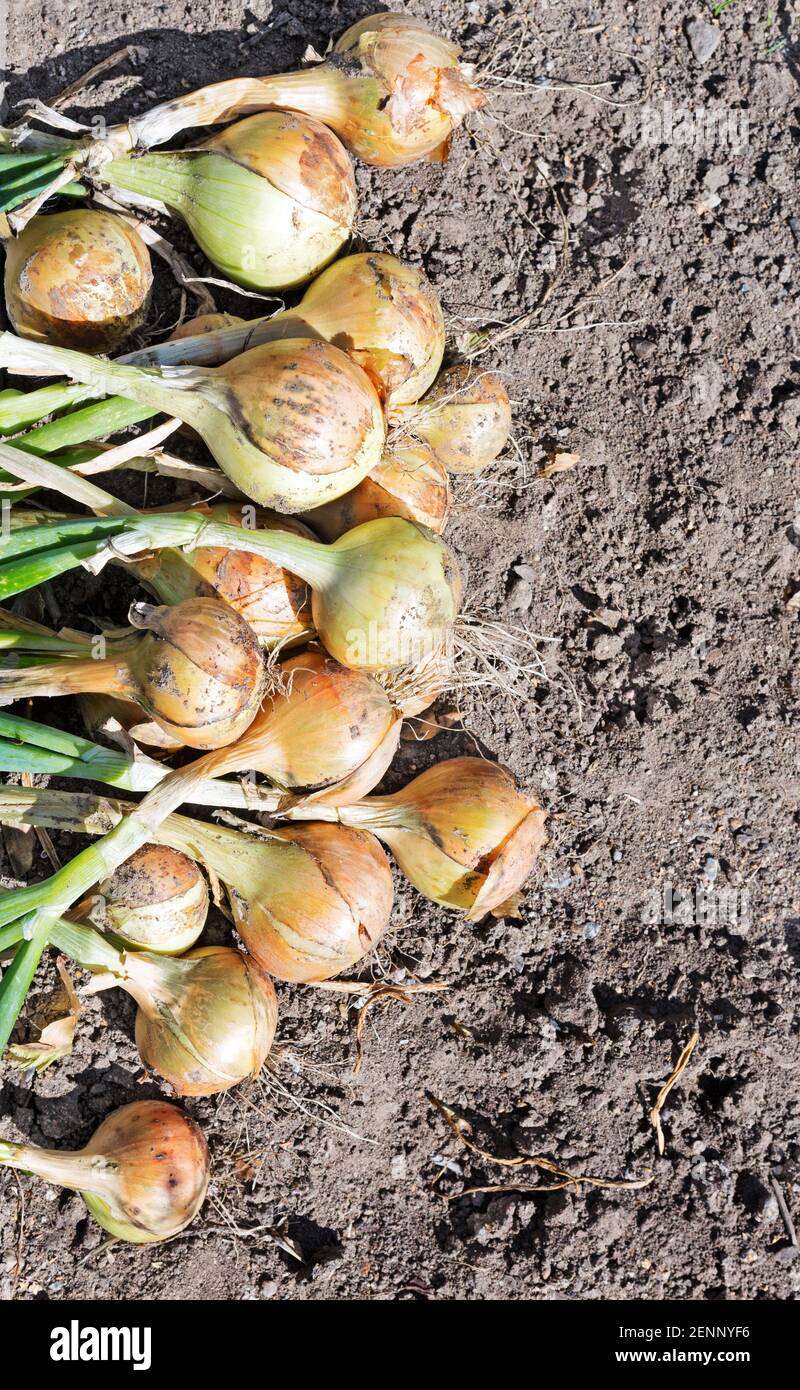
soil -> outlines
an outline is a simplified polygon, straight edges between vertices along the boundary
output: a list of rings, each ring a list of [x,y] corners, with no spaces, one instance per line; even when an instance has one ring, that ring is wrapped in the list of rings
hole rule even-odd
[[[502,370],[515,404],[515,449],[478,485],[460,485],[449,537],[462,559],[474,610],[535,632],[542,670],[525,697],[472,700],[462,730],[404,748],[385,785],[391,789],[437,758],[479,750],[507,764],[550,810],[550,838],[519,919],[467,926],[398,883],[393,931],[369,971],[448,982],[449,991],[371,1011],[361,1072],[354,1076],[354,1009],[339,995],[282,985],[276,1070],[227,1096],[186,1105],[208,1131],[216,1168],[205,1218],[170,1245],[147,1249],[109,1245],[78,1197],[8,1173],[0,1176],[0,1288],[6,1298],[419,1299],[790,1299],[800,1287],[800,1257],[778,1199],[800,1227],[800,1193],[796,723],[800,522],[796,474],[800,424],[797,149],[800,132],[800,40],[791,4],[694,6],[720,34],[715,52],[698,62],[678,3],[447,3],[412,8],[463,41],[468,56],[495,73],[491,106],[456,138],[449,163],[359,173],[362,242],[423,264],[445,303],[455,349],[472,330],[535,315],[478,360]],[[49,97],[125,42],[142,51],[68,106],[79,121],[105,110],[114,120],[220,76],[288,69],[371,7],[366,3],[180,3],[11,0],[8,101]],[[117,991],[85,1005],[74,1054],[38,1077],[5,1071],[0,1132],[59,1147],[79,1146],[115,1105],[161,1092],[142,1071],[132,1041],[133,1005]],[[648,1187],[458,1194],[465,1188],[550,1181],[534,1167],[507,1169],[466,1150],[431,1104],[430,1092],[468,1118],[475,1143],[499,1157],[545,1154],[571,1172],[652,1181]],[[125,582],[84,575],[52,585],[63,621],[119,619]],[[663,1108],[664,1156],[648,1113],[695,1028],[700,1042]],[[177,317],[178,294],[160,271],[160,329]],[[219,306],[247,314],[259,304],[221,292]],[[51,959],[36,982],[42,993],[56,980]],[[566,453],[574,466],[544,473],[546,462]],[[30,877],[48,872],[38,845]],[[210,940],[230,930],[218,916]]]

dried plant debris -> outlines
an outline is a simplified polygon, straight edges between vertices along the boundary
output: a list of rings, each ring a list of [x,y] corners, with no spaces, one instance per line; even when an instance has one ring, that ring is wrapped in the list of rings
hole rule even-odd
[[[533,1167],[552,1175],[558,1180],[554,1183],[540,1184],[513,1183],[507,1184],[491,1184],[468,1187],[447,1197],[451,1201],[476,1193],[549,1192],[569,1187],[580,1193],[582,1184],[593,1187],[636,1190],[646,1187],[653,1181],[653,1175],[631,1180],[618,1180],[586,1174],[572,1174],[547,1157],[520,1155],[508,1158],[496,1155],[478,1146],[471,1138],[472,1129],[468,1122],[453,1109],[429,1092],[428,1100],[443,1118],[462,1145],[485,1162],[508,1168]]]
[[[679,1057],[675,1068],[660,1090],[655,1103],[650,1112],[650,1120],[656,1131],[659,1155],[663,1155],[665,1150],[665,1140],[661,1120],[661,1112],[671,1090],[686,1068],[699,1039],[699,1032],[695,1030]]]

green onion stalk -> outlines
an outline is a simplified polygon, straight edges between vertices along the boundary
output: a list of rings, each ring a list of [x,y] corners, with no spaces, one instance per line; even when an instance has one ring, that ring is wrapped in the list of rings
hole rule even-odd
[[[112,805],[100,807],[97,829],[105,832],[102,839],[88,847],[48,878],[38,883],[4,893],[0,901],[0,952],[17,945],[15,955],[0,984],[0,1055],[7,1044],[42,954],[61,918],[97,883],[107,878],[138,849],[156,838],[159,826],[180,805],[187,795],[187,777],[184,769],[168,776],[133,809],[119,819],[119,810]],[[75,803],[79,800],[70,793],[69,800]]]
[[[249,530],[191,513],[69,519],[13,530],[0,541],[0,602],[83,563],[97,572],[112,557],[134,556],[163,548],[221,547],[258,554],[305,580],[312,590],[312,620],[325,649],[342,665],[375,672],[416,666],[447,648],[457,613],[461,585],[455,558],[444,541],[416,523],[402,518],[383,518],[363,523],[329,545],[286,532]],[[13,470],[15,451],[0,445],[0,461]]]
[[[141,751],[131,754],[96,743],[81,736],[0,710],[0,771],[6,773],[27,773],[102,783],[124,792],[143,793],[151,791],[170,775],[170,769]],[[281,800],[281,793],[257,785],[253,782],[232,782],[209,776],[192,782],[186,797],[194,804],[209,807],[275,813]]]

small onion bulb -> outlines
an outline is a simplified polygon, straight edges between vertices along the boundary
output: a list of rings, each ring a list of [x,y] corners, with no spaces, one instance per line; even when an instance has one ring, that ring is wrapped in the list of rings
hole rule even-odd
[[[18,237],[6,241],[5,294],[9,318],[17,333],[25,338],[95,353],[113,352],[144,321],[153,280],[148,250],[138,233],[123,218],[95,209],[79,209],[32,218]]]
[[[194,945],[205,924],[209,903],[206,881],[197,865],[183,853],[160,845],[148,844],[143,846],[119,866],[110,877],[100,884],[98,891],[103,901],[100,909],[105,925],[124,941],[136,948],[168,955],[180,955]],[[96,920],[96,909],[91,917]]]

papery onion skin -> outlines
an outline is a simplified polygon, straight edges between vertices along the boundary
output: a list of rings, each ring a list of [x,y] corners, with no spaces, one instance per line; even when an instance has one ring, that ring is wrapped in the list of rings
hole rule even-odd
[[[202,251],[228,278],[255,290],[281,290],[301,284],[336,256],[351,233],[357,203],[354,173],[348,154],[333,132],[308,116],[282,111],[269,111],[239,121],[193,149],[115,160],[100,166],[95,177],[101,182],[163,203],[185,220]]]
[[[431,390],[418,403],[399,407],[390,412],[391,423],[400,428],[398,437],[402,440],[409,434],[425,441],[442,464],[451,472],[457,474],[475,474],[492,463],[506,445],[511,431],[511,409],[508,394],[499,376],[491,372],[477,372],[471,367],[461,364],[447,369],[440,374]]]
[[[186,556],[175,550],[159,550],[129,566],[164,603],[178,603],[190,597],[218,597],[242,616],[264,647],[291,647],[306,640],[314,632],[309,591],[306,584],[288,570],[252,552],[199,546]],[[197,508],[217,521],[286,531],[299,535],[311,534],[301,522],[266,510],[234,503],[223,503]]]
[[[265,686],[265,669],[257,639],[243,618],[221,600],[207,598],[189,599],[171,608],[134,604],[130,616],[135,626],[147,630],[147,637],[133,650],[128,662],[137,678],[139,702],[166,732],[192,748],[212,749],[231,743],[247,729],[258,711]]]
[[[385,425],[379,399],[366,374],[342,351],[327,343],[305,339],[290,339],[261,345],[208,372],[213,382],[211,399],[223,406],[202,417],[189,420],[202,436],[222,468],[247,497],[285,514],[304,510],[315,501],[338,495],[359,481],[380,459],[385,438]],[[180,413],[180,400],[174,407]]]
[[[87,1206],[101,1226],[112,1234],[135,1243],[150,1243],[168,1239],[190,1224],[205,1199],[209,1176],[209,1160],[206,1142],[198,1125],[174,1105],[160,1101],[133,1102],[115,1112],[100,1126],[83,1152],[109,1157],[116,1162],[121,1204],[131,1219],[127,1222],[107,1216],[103,1198],[85,1190],[82,1194]]]
[[[145,320],[153,280],[148,249],[134,228],[114,214],[90,208],[33,217],[19,236],[6,241],[5,294],[9,319],[21,337],[96,353],[113,351]]]
[[[216,1094],[259,1072],[271,1048],[277,1022],[277,1002],[273,985],[257,964],[242,953],[227,947],[209,947],[193,950],[175,964],[195,963],[190,979],[170,1001],[172,1015],[192,1050],[164,1023],[161,1011],[130,983],[125,985],[140,1005],[135,1024],[136,1043],[144,1063],[170,1083],[179,1096]],[[136,970],[136,963],[130,962],[129,969]]]
[[[278,832],[278,838],[296,849],[283,874],[271,874],[261,891],[256,883],[247,898],[228,885],[230,902],[236,928],[251,955],[267,972],[284,981],[307,982],[329,979],[353,965],[375,946],[388,925],[393,901],[392,875],[386,856],[373,836],[319,823]]]
[[[202,334],[221,330],[242,324],[244,320],[237,316],[220,312],[212,312],[199,315],[180,324],[170,335],[167,341],[174,342]]]
[[[441,534],[445,527],[450,507],[450,489],[446,470],[426,444],[409,442],[386,453],[378,466],[352,491],[337,499],[305,514],[305,519],[323,539],[330,542],[355,526],[380,517],[397,516],[418,522],[437,534]]]
[[[169,955],[179,955],[189,949],[201,934],[207,917],[209,898],[205,879],[195,863],[179,851],[155,844],[147,844],[119,866],[111,877],[100,884],[98,891],[104,900],[102,910],[105,923],[117,936],[137,948]]]
[[[84,1149],[77,1152],[49,1151],[29,1145],[0,1142],[0,1161],[42,1177],[47,1181],[79,1191],[92,1215],[111,1236],[136,1244],[154,1243],[172,1238],[193,1220],[205,1199],[209,1177],[209,1158],[206,1142],[198,1125],[176,1106],[160,1100],[144,1100],[123,1106],[102,1122]]]
[[[365,162],[385,166],[399,166],[427,157],[439,157],[464,115],[481,107],[486,99],[458,64],[459,49],[414,16],[388,12],[369,16],[351,26],[334,45],[334,55],[360,60],[364,76],[362,89],[353,85],[350,112],[338,130],[344,140]],[[375,77],[374,91],[370,86],[369,77]]]

